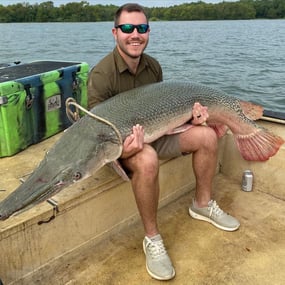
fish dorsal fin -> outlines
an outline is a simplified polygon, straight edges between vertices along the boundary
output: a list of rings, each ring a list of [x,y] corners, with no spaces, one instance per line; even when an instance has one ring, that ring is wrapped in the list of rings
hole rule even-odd
[[[240,105],[243,111],[244,115],[248,118],[252,120],[256,120],[260,119],[263,115],[263,107],[252,103],[251,102],[241,101],[240,100]]]

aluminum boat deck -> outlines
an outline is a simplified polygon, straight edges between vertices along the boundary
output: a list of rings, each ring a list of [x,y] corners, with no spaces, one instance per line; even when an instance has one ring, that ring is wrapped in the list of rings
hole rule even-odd
[[[285,166],[285,145],[282,146],[278,154],[265,163],[247,162],[241,159],[234,145],[232,135],[228,134],[220,143],[220,153],[214,185],[214,198],[224,210],[229,212],[240,220],[241,226],[239,230],[234,232],[221,231],[208,223],[192,219],[188,213],[188,207],[194,194],[195,181],[192,172],[190,156],[162,162],[160,175],[161,187],[161,198],[158,216],[161,233],[176,270],[176,278],[166,283],[184,285],[238,284],[259,285],[284,284],[285,276],[285,184],[284,180]],[[161,284],[146,273],[144,254],[142,248],[143,231],[129,183],[124,182],[106,166],[94,176],[61,192],[53,198],[58,204],[58,211],[54,219],[48,221],[53,214],[53,207],[45,202],[19,215],[0,222],[0,277],[5,285],[18,284],[53,284],[57,285],[86,284],[94,285],[141,284]],[[0,200],[14,189],[23,175],[30,172],[56,138],[56,137],[34,146],[13,157],[0,159],[1,180],[0,193]],[[241,177],[243,170],[250,168],[254,174],[254,187],[252,192],[242,192],[241,187]],[[267,127],[285,138],[285,129],[284,124],[261,122]],[[31,156],[37,152],[37,157]]]

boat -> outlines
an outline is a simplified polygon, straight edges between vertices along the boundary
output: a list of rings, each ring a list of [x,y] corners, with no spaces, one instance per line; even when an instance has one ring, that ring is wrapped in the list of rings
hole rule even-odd
[[[232,135],[229,131],[219,142],[219,155],[214,182],[213,197],[223,209],[239,219],[241,226],[236,232],[221,231],[208,223],[192,219],[187,212],[194,193],[195,181],[192,169],[191,156],[187,156],[161,161],[160,174],[161,189],[158,216],[160,230],[176,270],[176,275],[171,284],[283,284],[285,277],[285,238],[285,209],[284,205],[285,195],[284,175],[285,171],[285,144],[277,154],[265,162],[251,162],[243,160],[236,148]],[[19,284],[158,284],[147,273],[145,267],[145,259],[142,248],[143,231],[130,183],[122,180],[110,167],[105,166],[94,175],[65,189],[50,199],[26,211],[0,222],[0,277],[4,285]],[[34,169],[47,151],[60,137],[60,133],[31,146],[13,156],[0,158],[1,180],[0,201],[19,185]],[[285,119],[264,116],[257,122],[285,139]],[[252,192],[243,191],[241,185],[244,170],[252,170],[254,179]]]

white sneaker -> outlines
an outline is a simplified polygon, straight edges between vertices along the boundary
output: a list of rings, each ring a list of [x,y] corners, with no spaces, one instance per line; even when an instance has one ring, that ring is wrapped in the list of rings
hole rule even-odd
[[[219,207],[216,201],[211,200],[208,204],[208,207],[199,208],[195,206],[195,203],[193,198],[193,202],[189,209],[189,214],[195,219],[206,221],[212,224],[218,228],[227,231],[234,231],[238,229],[240,225],[239,221],[237,219],[226,213],[221,209]]]
[[[146,268],[149,274],[154,278],[158,280],[168,280],[172,279],[175,275],[175,271],[172,265],[172,263],[164,246],[163,241],[159,234],[151,238],[145,237],[143,243],[143,249],[146,256]]]

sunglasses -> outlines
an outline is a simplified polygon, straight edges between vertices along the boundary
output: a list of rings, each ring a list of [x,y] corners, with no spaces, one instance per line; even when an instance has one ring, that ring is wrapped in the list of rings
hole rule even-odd
[[[116,25],[115,28],[120,28],[120,30],[124,33],[125,33],[129,34],[133,32],[136,27],[138,33],[143,34],[147,32],[149,28],[149,25],[147,24],[141,24],[137,25],[129,24],[124,24],[120,25]]]

